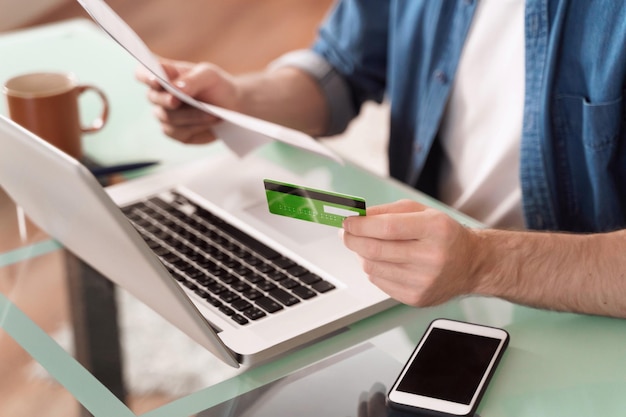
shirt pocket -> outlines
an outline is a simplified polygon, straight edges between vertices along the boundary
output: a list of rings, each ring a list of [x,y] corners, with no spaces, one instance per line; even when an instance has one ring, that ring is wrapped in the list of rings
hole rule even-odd
[[[598,152],[603,153],[615,149],[620,139],[624,120],[623,95],[611,101],[599,102],[591,102],[586,97],[561,95],[556,97],[553,108],[555,114],[553,127],[559,139],[567,142],[569,148],[576,152]],[[580,145],[585,149],[576,149]]]
[[[566,207],[571,219],[583,229],[598,230],[607,230],[624,221],[622,194],[624,193],[624,179],[626,168],[626,146],[624,139],[624,94],[612,100],[594,103],[584,97],[564,95],[556,97],[553,102],[553,136],[552,150],[556,166],[559,198]]]

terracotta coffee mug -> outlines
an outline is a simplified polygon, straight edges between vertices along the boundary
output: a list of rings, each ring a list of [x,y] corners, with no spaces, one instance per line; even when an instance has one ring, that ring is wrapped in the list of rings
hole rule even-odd
[[[4,93],[7,99],[9,117],[19,124],[36,134],[58,148],[77,159],[82,158],[82,147],[81,138],[83,133],[89,133],[98,131],[103,128],[107,121],[109,106],[107,98],[102,90],[92,85],[84,84],[79,84],[72,74],[52,72],[40,72],[20,75],[7,80],[4,85]],[[79,96],[88,91],[93,91],[99,96],[102,102],[102,110],[99,116],[89,125],[85,126],[81,124],[79,100]]]

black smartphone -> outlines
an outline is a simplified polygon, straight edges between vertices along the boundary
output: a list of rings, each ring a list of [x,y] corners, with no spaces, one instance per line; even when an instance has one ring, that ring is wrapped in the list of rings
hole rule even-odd
[[[390,407],[423,415],[454,416],[469,416],[473,415],[493,373],[509,342],[509,335],[504,329],[445,319],[436,319],[431,323],[389,392],[387,398]]]

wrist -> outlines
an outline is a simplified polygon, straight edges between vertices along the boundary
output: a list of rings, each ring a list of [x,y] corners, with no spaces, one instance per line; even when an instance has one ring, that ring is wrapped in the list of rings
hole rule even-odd
[[[515,287],[515,282],[519,282],[520,264],[518,258],[517,232],[508,232],[491,229],[479,229],[474,231],[471,258],[471,271],[474,278],[474,293],[478,295],[508,298],[508,291]]]

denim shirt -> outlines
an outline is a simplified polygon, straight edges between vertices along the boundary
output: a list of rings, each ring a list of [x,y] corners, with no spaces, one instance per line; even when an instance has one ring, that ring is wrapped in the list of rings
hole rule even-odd
[[[525,88],[524,115],[520,154],[520,178],[526,227],[533,229],[597,232],[619,229],[626,226],[626,124],[623,98],[626,79],[626,4],[619,0],[526,0],[525,21]],[[436,189],[438,130],[450,93],[456,70],[476,5],[476,0],[340,0],[322,26],[312,50],[326,61],[347,85],[347,103],[330,102],[331,118],[347,113],[340,107],[351,106],[355,115],[366,100],[382,101],[386,96],[390,102],[390,136],[388,152],[390,175],[419,188]],[[345,127],[346,122],[332,124]]]

